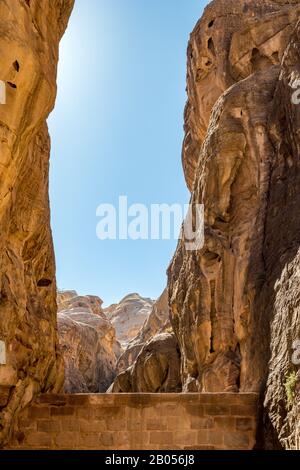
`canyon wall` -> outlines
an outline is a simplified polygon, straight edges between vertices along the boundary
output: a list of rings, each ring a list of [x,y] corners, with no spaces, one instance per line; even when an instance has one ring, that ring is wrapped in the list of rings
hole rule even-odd
[[[180,350],[174,333],[165,332],[156,335],[145,343],[132,365],[118,375],[112,385],[107,391],[111,393],[155,393],[180,392],[182,388],[181,384],[180,367]]]
[[[149,315],[136,337],[128,343],[127,347],[123,353],[119,358],[117,364],[117,376],[112,385],[107,391],[115,393],[142,393],[177,392],[181,391],[180,362],[180,352],[179,347],[170,323],[169,313],[168,296],[167,288],[155,302]]]
[[[159,298],[155,301],[149,314],[137,335],[127,344],[126,348],[119,358],[117,364],[117,372],[121,373],[124,371],[134,363],[140,352],[146,343],[150,340],[157,334],[164,332],[172,332],[172,328],[170,324],[169,314],[168,297],[167,289],[166,288]]]
[[[55,267],[50,222],[48,188],[48,178],[50,143],[46,120],[54,105],[56,94],[56,79],[59,42],[64,31],[73,6],[73,0],[12,0],[0,2],[0,79],[6,83],[7,103],[0,106],[0,311],[0,337],[4,351],[0,367],[0,445],[8,440],[15,420],[21,408],[28,404],[36,393],[50,390],[59,391],[63,383],[63,365],[57,350]]]
[[[145,298],[136,293],[132,293],[125,296],[118,304],[114,304],[104,309],[104,312],[115,328],[117,337],[123,347],[126,348],[129,342],[137,336],[144,323],[147,319],[153,306],[154,301],[149,298]]]
[[[300,336],[297,280],[299,268],[298,260],[300,219],[297,209],[299,205],[299,105],[293,99],[296,87],[300,88],[299,24],[300,1],[215,0],[206,9],[191,36],[188,51],[188,66],[187,81],[188,101],[185,112],[185,138],[183,148],[183,164],[188,186],[191,191],[191,204],[205,204],[205,245],[200,251],[187,251],[184,240],[180,242],[168,272],[171,321],[181,349],[183,387],[185,391],[219,392],[258,391],[264,394],[267,381],[264,422],[269,430],[265,445],[278,441],[286,448],[297,448],[297,377],[288,398],[286,381],[297,374],[297,368],[292,362],[292,342]],[[270,439],[270,430],[274,428],[276,437]]]
[[[260,392],[264,399],[262,418],[263,445],[270,448],[279,442],[285,449],[299,448],[299,367],[292,357],[295,341],[300,339],[299,305],[300,221],[298,214],[300,187],[299,140],[300,110],[300,23],[300,0],[215,0],[210,4],[193,32],[189,43],[187,84],[188,100],[185,112],[185,138],[183,148],[183,165],[193,205],[203,203],[205,207],[205,245],[201,251],[187,251],[184,241],[180,242],[169,270],[168,292],[172,326],[176,335],[163,330],[153,337],[153,330],[130,368],[114,383],[115,391],[178,391],[182,385],[185,392]],[[0,107],[0,446],[8,441],[20,411],[40,392],[60,392],[64,383],[63,359],[58,350],[56,319],[56,297],[55,266],[49,215],[48,180],[50,143],[46,120],[55,103],[58,47],[73,6],[73,0],[0,0],[0,79],[6,83],[7,102]],[[110,316],[125,346],[136,336],[153,307],[152,301],[131,295],[105,312]],[[83,336],[90,345],[90,336],[69,327],[76,316],[87,321],[87,330],[91,336],[105,319],[96,310],[101,308],[96,298],[89,297],[89,312],[66,313],[69,299],[66,295],[61,313],[61,329],[67,350],[70,343],[79,347]],[[66,353],[77,365],[74,351],[70,349]],[[85,380],[93,385],[95,377],[88,374]],[[96,357],[99,350],[90,352],[89,360]],[[129,312],[138,313],[137,318],[130,317]]]
[[[116,375],[116,368],[117,360],[122,350],[116,338],[115,329],[104,313],[102,307],[102,300],[95,296],[79,296],[73,291],[58,293],[58,324],[59,344],[65,367],[64,393],[93,393],[105,392],[113,381]]]

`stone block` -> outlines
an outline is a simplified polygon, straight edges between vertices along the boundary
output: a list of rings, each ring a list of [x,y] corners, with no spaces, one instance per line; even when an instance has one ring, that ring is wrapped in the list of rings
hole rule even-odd
[[[58,420],[41,420],[37,422],[37,430],[39,431],[52,433],[50,432],[59,432],[61,429],[61,422]]]
[[[231,407],[226,405],[206,405],[204,409],[204,414],[207,416],[221,416],[228,415],[232,414],[231,409]]]
[[[233,449],[237,450],[241,449],[241,450],[245,449],[249,449],[250,451],[249,447],[250,443],[249,436],[247,433],[237,432],[232,432],[230,433],[225,433],[224,438],[224,445],[229,449]]]
[[[192,446],[197,444],[198,440],[198,435],[197,431],[193,430],[194,431],[177,431],[173,433],[174,437],[174,442],[176,445],[183,446]]]
[[[50,411],[50,415],[53,416],[71,416],[75,414],[75,410],[74,407],[66,406],[62,406],[64,407],[51,407]]]
[[[253,418],[243,417],[239,418],[236,418],[236,430],[239,431],[249,431],[253,430],[254,432],[256,425],[255,426],[255,421]]]
[[[162,444],[167,445],[172,444],[174,443],[173,434],[172,432],[166,431],[151,431],[150,434],[150,444]]]
[[[50,415],[50,408],[48,407],[36,406],[32,406],[29,410],[29,418],[31,419],[48,418]]]
[[[208,417],[191,417],[191,421],[190,425],[191,429],[212,429],[214,426],[214,421],[212,418]]]

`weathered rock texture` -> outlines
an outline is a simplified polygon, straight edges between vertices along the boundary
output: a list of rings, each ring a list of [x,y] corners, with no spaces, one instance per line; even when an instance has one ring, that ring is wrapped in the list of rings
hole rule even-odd
[[[0,79],[6,82],[7,104],[0,106],[0,313],[0,339],[5,342],[7,359],[6,364],[0,366],[0,383],[1,391],[0,445],[8,439],[14,420],[20,409],[28,403],[38,391],[59,390],[63,382],[62,362],[57,354],[55,268],[49,217],[48,187],[48,169],[50,145],[46,119],[53,107],[56,94],[56,76],[58,57],[58,44],[67,24],[74,0],[11,0],[0,2]]]
[[[70,393],[105,392],[114,380],[116,373],[116,365],[117,359],[120,353],[120,346],[116,340],[115,330],[111,323],[107,318],[102,309],[102,300],[94,296],[79,296],[73,291],[69,291],[58,294],[58,326],[60,350],[62,351],[65,367],[65,375],[64,392]]]
[[[169,315],[168,296],[167,289],[165,289],[163,293],[153,305],[152,309],[148,317],[145,321],[137,336],[128,343],[127,347],[123,353],[119,358],[117,365],[117,372],[120,373],[124,371],[134,363],[139,353],[145,344],[157,334],[164,332],[172,332]]]
[[[118,304],[114,304],[104,310],[108,318],[109,318],[116,330],[117,339],[118,339],[124,348],[131,340],[136,337],[151,311],[153,304],[153,300],[141,297],[138,293],[126,295]]]
[[[180,242],[169,270],[169,294],[171,310],[171,321],[181,349],[183,386],[185,391],[263,391],[267,380],[266,410],[282,445],[288,448],[296,447],[296,393],[289,412],[285,387],[286,377],[296,368],[291,361],[292,340],[300,336],[297,281],[299,266],[297,256],[300,238],[300,218],[298,214],[300,187],[299,144],[300,106],[292,103],[292,95],[300,77],[299,28],[300,1],[215,0],[207,7],[203,16],[191,36],[188,52],[188,101],[185,113],[185,139],[183,149],[183,162],[188,186],[192,192],[191,203],[205,204],[205,245],[201,251],[186,251],[184,241]]]
[[[141,350],[132,366],[118,375],[108,392],[117,393],[141,392],[142,393],[177,392],[181,391],[180,362],[180,351],[174,333],[162,333],[156,335],[145,344]]]
[[[165,289],[161,296],[153,305],[151,312],[137,336],[130,342],[118,361],[117,366],[118,375],[109,390],[111,392],[175,392],[181,390],[180,366],[180,354],[178,344],[172,329],[169,316],[168,295],[167,289]]]

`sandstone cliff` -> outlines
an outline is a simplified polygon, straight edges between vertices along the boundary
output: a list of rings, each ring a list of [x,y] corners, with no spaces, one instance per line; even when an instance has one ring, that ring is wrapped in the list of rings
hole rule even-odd
[[[171,332],[172,330],[169,317],[168,296],[167,290],[166,288],[157,301],[153,304],[152,309],[149,315],[146,319],[142,327],[135,338],[132,339],[128,344],[125,350],[119,358],[117,365],[117,372],[120,373],[124,371],[133,364],[144,345],[157,334],[164,332]]]
[[[79,296],[73,291],[58,293],[58,326],[60,350],[62,351],[65,367],[65,376],[64,391],[67,393],[90,393],[105,392],[114,380],[116,373],[116,363],[121,351],[120,346],[116,340],[115,330],[111,323],[107,318],[102,309],[102,300],[94,296]]]
[[[300,336],[297,277],[299,268],[298,259],[300,218],[297,212],[299,194],[299,143],[300,105],[293,104],[292,97],[300,77],[299,26],[295,29],[300,13],[300,1],[215,0],[207,8],[192,34],[189,45],[187,82],[188,100],[185,113],[185,137],[183,149],[183,164],[188,185],[192,193],[191,204],[205,204],[205,245],[201,251],[186,251],[184,241],[180,242],[169,270],[169,297],[171,309],[171,321],[181,349],[183,386],[185,391],[264,391],[267,380],[265,427],[273,427],[282,445],[288,448],[296,448],[297,394],[294,390],[289,404],[285,385],[287,377],[297,371],[291,360],[291,347],[294,339]]]
[[[168,294],[166,288],[159,299],[155,302],[149,315],[137,336],[130,342],[124,352],[120,357],[117,364],[117,371],[118,375],[109,390],[111,392],[177,392],[181,390],[180,366],[180,354],[179,347],[171,326],[169,317]]]
[[[117,337],[123,347],[126,347],[129,342],[138,334],[145,321],[148,317],[151,311],[154,302],[148,298],[143,298],[138,294],[134,293],[126,296],[117,304],[114,304],[103,310],[115,328]]]
[[[114,393],[144,393],[181,392],[180,362],[180,351],[174,333],[160,333],[155,336],[146,343],[141,350],[132,366],[125,371],[119,374],[108,391]]]
[[[0,428],[0,445],[9,438],[13,423],[21,407],[25,406],[38,391],[59,390],[63,382],[63,368],[57,352],[55,267],[50,225],[48,191],[48,171],[50,146],[46,120],[54,104],[56,93],[56,77],[58,57],[58,44],[67,24],[74,0],[11,0],[0,2],[0,79],[6,83],[7,103],[0,106],[0,310],[0,337],[6,351],[6,363],[0,366],[1,409]]]

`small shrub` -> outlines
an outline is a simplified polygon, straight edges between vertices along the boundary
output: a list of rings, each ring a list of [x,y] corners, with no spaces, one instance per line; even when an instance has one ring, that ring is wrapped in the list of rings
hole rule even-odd
[[[293,405],[295,396],[295,391],[297,380],[297,376],[295,371],[293,371],[286,376],[286,380],[284,384],[287,400],[287,405],[288,409],[291,409]]]

